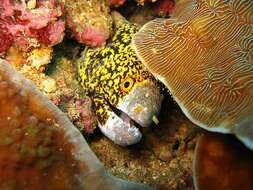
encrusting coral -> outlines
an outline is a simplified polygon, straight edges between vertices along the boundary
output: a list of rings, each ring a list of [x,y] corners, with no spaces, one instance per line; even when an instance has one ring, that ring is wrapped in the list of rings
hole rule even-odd
[[[253,90],[252,86],[253,76],[253,47],[252,27],[253,19],[252,15],[253,5],[253,1],[249,0],[233,0],[229,1],[217,0],[195,0],[191,1],[183,0],[177,2],[175,10],[170,19],[157,19],[146,24],[142,28],[133,38],[134,49],[143,63],[153,75],[167,86],[170,92],[185,114],[190,120],[199,126],[208,130],[224,133],[233,133],[247,146],[253,150]]]
[[[92,134],[97,127],[97,118],[95,115],[95,114],[92,109],[92,102],[90,98],[88,96],[87,98],[81,99],[76,100],[75,103],[76,108],[79,112],[80,114],[80,118],[82,122],[80,129],[84,131],[85,134]]]
[[[14,0],[0,0],[0,53],[5,51],[11,46],[15,47],[24,51],[31,47],[37,46],[38,44],[42,44],[50,46],[56,45],[62,41],[64,35],[65,25],[63,20],[61,19],[63,8],[62,4],[57,1],[53,0],[30,0],[26,1],[24,0],[20,1]]]
[[[47,66],[51,61],[53,52],[53,48],[52,47],[40,46],[42,47],[32,48],[30,51],[26,52],[19,51],[18,49],[11,47],[6,54],[5,59],[12,63],[19,72],[23,74],[29,79],[33,81],[44,93],[49,94],[55,92],[57,88],[56,81],[44,73],[45,69]]]
[[[68,190],[80,189],[87,190],[144,190],[151,189],[146,186],[139,184],[127,182],[113,177],[107,173],[99,161],[89,147],[78,130],[73,126],[64,113],[63,113],[42,94],[36,88],[32,83],[14,70],[10,64],[0,59],[0,167],[1,171],[0,176],[0,189],[55,190],[55,189]]]
[[[110,13],[110,4],[108,0],[94,0],[90,1],[76,0],[64,0],[65,4],[66,18],[67,27],[69,27],[72,32],[74,36],[79,42],[89,46],[96,47],[105,45],[106,41],[109,37],[111,32],[112,24]]]

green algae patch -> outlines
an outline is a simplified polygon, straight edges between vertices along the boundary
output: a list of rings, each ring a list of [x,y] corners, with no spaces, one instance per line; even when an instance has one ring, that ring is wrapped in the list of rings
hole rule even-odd
[[[33,137],[36,137],[39,132],[39,128],[37,127],[27,127],[27,129],[26,130],[29,135]]]
[[[37,167],[42,170],[43,169],[44,169],[50,166],[52,161],[53,160],[47,159],[45,160],[41,160],[37,162]]]
[[[13,138],[9,137],[5,137],[3,141],[4,146],[5,145],[9,145],[13,144],[14,141]]]
[[[49,148],[45,146],[41,145],[40,145],[37,150],[37,155],[38,157],[42,157],[43,158],[48,156],[51,152]]]

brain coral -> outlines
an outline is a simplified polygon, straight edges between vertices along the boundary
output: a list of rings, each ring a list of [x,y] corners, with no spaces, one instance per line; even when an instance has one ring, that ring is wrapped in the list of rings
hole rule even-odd
[[[152,73],[166,85],[174,98],[188,118],[201,127],[213,131],[225,133],[233,133],[249,147],[253,150],[253,58],[253,0],[182,0],[177,3],[174,13],[170,19],[157,19],[146,24],[136,35],[133,40],[134,47],[139,57]]]

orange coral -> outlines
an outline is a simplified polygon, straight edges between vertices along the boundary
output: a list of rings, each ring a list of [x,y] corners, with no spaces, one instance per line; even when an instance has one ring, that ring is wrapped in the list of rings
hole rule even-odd
[[[195,187],[198,190],[214,190],[218,189],[227,190],[236,190],[240,189],[245,190],[252,190],[253,188],[252,174],[253,166],[253,152],[249,150],[232,136],[210,133],[208,134],[203,134],[198,141],[197,146],[195,152],[194,167],[193,169],[194,173]]]
[[[1,170],[0,179],[0,189],[29,189],[33,190],[56,189],[70,189],[76,187],[81,187],[75,175],[81,175],[82,172],[88,171],[89,166],[77,160],[73,155],[77,150],[76,145],[70,141],[66,135],[66,130],[62,125],[62,121],[59,121],[61,113],[49,103],[47,99],[36,92],[33,86],[23,78],[18,82],[13,82],[20,79],[17,75],[10,73],[13,71],[6,66],[1,65],[0,68],[0,127],[0,166]],[[69,126],[70,137],[72,135],[71,126]],[[16,83],[23,86],[22,90]]]

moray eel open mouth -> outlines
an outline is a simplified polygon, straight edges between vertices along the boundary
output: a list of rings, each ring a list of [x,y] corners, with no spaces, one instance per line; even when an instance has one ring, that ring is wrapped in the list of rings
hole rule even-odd
[[[108,121],[101,129],[103,133],[116,143],[122,146],[126,146],[129,145],[134,144],[140,141],[142,136],[141,131],[142,126],[138,123],[126,113],[123,111],[113,106],[110,106],[112,110],[111,118],[109,115]]]
[[[118,109],[112,105],[108,102],[108,103],[110,106],[110,107],[115,114],[125,123],[129,124],[131,128],[132,127],[137,127],[138,129],[142,129],[140,128],[144,126],[142,126],[138,123],[126,113],[123,111],[119,109]]]
[[[161,105],[161,99],[163,98],[157,85],[151,81],[147,80],[138,85],[115,106],[111,105],[108,101],[109,106],[112,111],[110,111],[108,119],[104,125],[100,127],[101,131],[109,138],[119,145],[124,146],[130,145],[139,142],[142,137],[140,128],[147,127],[153,122],[152,119],[156,117],[159,112]]]

